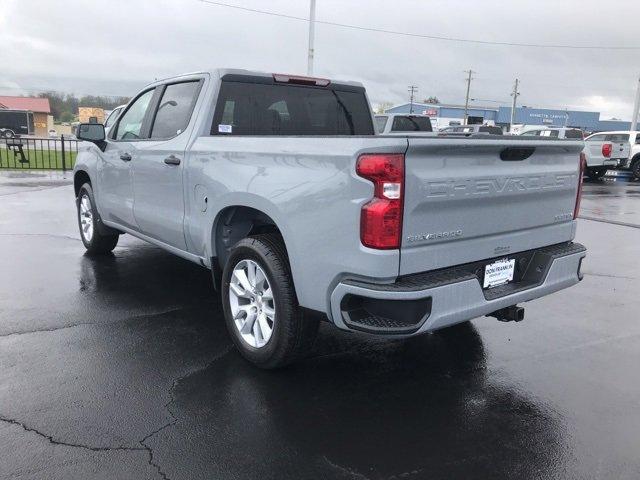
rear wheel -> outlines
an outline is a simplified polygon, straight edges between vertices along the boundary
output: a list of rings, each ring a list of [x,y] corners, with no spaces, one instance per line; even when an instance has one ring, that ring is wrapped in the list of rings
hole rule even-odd
[[[588,169],[587,173],[590,178],[594,180],[598,180],[602,178],[606,174],[607,170],[606,168],[592,168]]]
[[[90,183],[86,183],[80,188],[77,199],[78,224],[82,241],[88,252],[94,254],[102,254],[111,252],[118,243],[119,234],[102,234],[98,225],[99,221],[99,215],[95,206],[95,201]]]
[[[237,243],[230,254],[223,272],[222,295],[226,325],[238,350],[245,358],[261,368],[277,368],[291,363],[304,355],[311,349],[317,333],[318,319],[306,317],[297,302],[285,248],[281,238],[275,234],[264,234],[246,238]]]
[[[640,157],[635,159],[634,159],[631,164],[631,168],[632,178],[635,179],[640,179]]]
[[[15,134],[12,130],[8,129],[3,132],[3,136],[6,138],[12,138],[16,135]]]

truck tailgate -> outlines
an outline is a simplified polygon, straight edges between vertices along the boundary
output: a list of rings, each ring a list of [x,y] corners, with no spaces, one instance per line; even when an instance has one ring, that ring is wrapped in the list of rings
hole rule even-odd
[[[400,275],[404,275],[502,256],[517,252],[571,240],[575,233],[574,211],[578,182],[580,153],[584,145],[581,141],[566,140],[471,138],[423,138],[409,137],[405,163],[405,193]]]

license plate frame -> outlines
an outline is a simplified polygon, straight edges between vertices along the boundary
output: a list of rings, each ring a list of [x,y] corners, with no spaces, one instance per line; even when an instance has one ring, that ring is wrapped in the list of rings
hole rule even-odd
[[[507,284],[513,281],[515,270],[515,258],[501,258],[485,265],[484,269],[483,286],[484,289],[488,289]]]

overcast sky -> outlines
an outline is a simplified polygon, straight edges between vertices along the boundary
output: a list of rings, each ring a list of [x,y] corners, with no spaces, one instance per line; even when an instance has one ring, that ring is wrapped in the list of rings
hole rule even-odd
[[[4,0],[0,9],[0,94],[19,94],[50,89],[81,94],[133,95],[140,87],[154,79],[207,68],[232,67],[305,74],[307,58],[307,22],[205,4],[198,0]],[[484,45],[415,38],[317,24],[315,75],[364,82],[374,105],[382,101],[398,103],[408,101],[407,85],[418,85],[418,100],[435,94],[443,103],[464,103],[466,69],[475,70],[470,96],[485,105],[509,104],[514,78],[521,79],[520,105],[602,111],[602,118],[630,119],[640,66],[640,50],[617,51],[545,49]],[[317,0],[317,19],[403,32],[502,42],[640,47],[640,0],[624,0]],[[309,0],[219,0],[226,3],[302,17],[308,16]]]

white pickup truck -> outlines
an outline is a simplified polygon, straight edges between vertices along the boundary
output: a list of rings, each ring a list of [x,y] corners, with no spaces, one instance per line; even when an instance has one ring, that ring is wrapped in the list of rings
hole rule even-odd
[[[585,248],[574,241],[582,178],[581,141],[483,135],[474,136],[378,135],[364,88],[359,83],[237,70],[212,70],[166,79],[148,85],[124,108],[106,137],[103,124],[80,124],[77,134],[81,141],[73,175],[81,240],[91,255],[112,251],[122,233],[128,233],[211,270],[216,288],[220,291],[227,328],[240,353],[257,365],[270,369],[290,362],[309,351],[321,317],[341,329],[391,337],[418,335],[489,314],[501,320],[522,320],[524,311],[520,304],[577,284]]]
[[[586,172],[589,177],[593,179],[599,179],[603,177],[608,169],[625,168],[628,164],[631,151],[630,136],[629,132],[603,132],[589,135],[585,140],[585,146],[584,151],[586,159]]]

